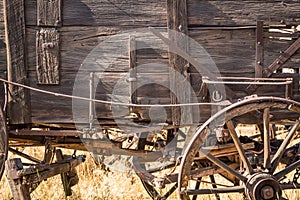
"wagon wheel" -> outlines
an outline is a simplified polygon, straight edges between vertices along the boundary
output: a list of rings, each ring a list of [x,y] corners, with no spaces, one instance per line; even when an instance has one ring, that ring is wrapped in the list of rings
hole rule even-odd
[[[6,121],[4,115],[2,111],[2,109],[0,109],[0,180],[2,176],[5,166],[5,162],[7,157],[8,147],[8,138],[6,126]]]
[[[300,162],[299,155],[300,149],[299,130],[300,103],[290,100],[272,97],[258,97],[238,102],[218,112],[203,124],[197,131],[183,154],[178,179],[178,190],[180,199],[189,199],[191,195],[230,193],[243,193],[247,198],[252,200],[265,199],[282,199],[282,190],[300,188],[300,172],[299,174]],[[228,131],[232,139],[232,143],[227,145],[233,145],[234,150],[213,153],[208,151],[210,148],[205,141],[208,135],[213,135],[221,126]],[[198,178],[203,176],[214,175],[225,177],[229,182],[209,183],[206,188],[194,189],[195,182],[199,182]],[[236,128],[237,124],[254,124],[263,127],[261,132],[257,135],[251,135],[244,132],[238,133]],[[275,130],[272,135],[269,127],[279,126],[280,123],[291,127],[285,134]],[[198,164],[204,160],[209,164],[205,167]],[[224,124],[220,126],[222,119]],[[210,187],[214,185],[217,187]]]

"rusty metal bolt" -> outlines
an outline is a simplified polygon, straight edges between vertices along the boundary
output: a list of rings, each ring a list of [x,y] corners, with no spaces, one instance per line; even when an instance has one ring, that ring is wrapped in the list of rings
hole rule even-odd
[[[42,46],[43,49],[48,49],[56,47],[55,46],[55,44],[51,42],[47,43],[43,43]]]
[[[268,200],[266,199],[270,199],[274,197],[274,189],[270,186],[264,186],[261,190],[261,194],[262,198]]]

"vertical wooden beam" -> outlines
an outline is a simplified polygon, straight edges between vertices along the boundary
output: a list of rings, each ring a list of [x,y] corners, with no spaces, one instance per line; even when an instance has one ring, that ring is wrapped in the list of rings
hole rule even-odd
[[[167,0],[167,16],[168,22],[169,38],[173,44],[177,45],[181,49],[187,52],[188,50],[188,39],[180,34],[188,35],[187,10],[187,5],[186,0]],[[190,102],[190,91],[186,88],[184,88],[182,81],[182,77],[186,78],[185,79],[185,84],[189,80],[189,76],[188,71],[189,63],[183,58],[179,55],[172,53],[169,49],[170,85],[170,96],[172,104],[182,103],[186,103]],[[171,112],[172,116],[173,125],[178,125],[182,122],[192,120],[189,117],[191,110],[189,107],[173,107]],[[186,116],[181,116],[181,113],[188,115]]]
[[[50,0],[52,1],[44,0],[37,0],[37,25],[40,26],[61,26],[62,24],[61,5],[62,5],[61,0]]]
[[[37,31],[36,36],[36,62],[37,66],[36,68],[38,81],[38,84],[50,84],[55,85],[59,84],[59,64],[60,66],[59,60],[60,54],[59,39],[59,35],[58,31],[53,28],[42,28],[41,30]]]
[[[130,75],[129,80],[130,84],[129,88],[130,88],[129,94],[131,95],[130,99],[130,103],[137,104],[137,90],[136,92],[137,86],[137,71],[136,64],[137,66],[136,53],[136,43],[135,36],[131,35],[130,34],[129,41],[129,65]],[[129,111],[134,112],[134,108],[132,106]]]
[[[24,0],[4,0],[4,9],[5,31],[6,38],[7,60],[8,80],[14,82],[23,84],[27,84],[27,78],[26,55],[26,44],[25,23],[24,4]],[[30,100],[29,91],[17,86],[9,85],[9,91],[8,108],[7,112],[9,117],[9,123],[14,124],[21,124],[30,123],[31,119],[30,112]]]
[[[262,74],[264,62],[264,49],[263,32],[263,21],[257,21],[256,32],[256,53],[255,70],[255,77],[258,78],[262,78]]]

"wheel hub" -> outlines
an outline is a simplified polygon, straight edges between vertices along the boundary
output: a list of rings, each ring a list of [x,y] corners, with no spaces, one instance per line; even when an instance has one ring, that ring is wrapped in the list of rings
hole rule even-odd
[[[264,173],[257,173],[250,177],[247,183],[246,182],[246,187],[245,191],[249,199],[254,200],[281,200],[282,190],[279,183],[278,182],[272,175]]]

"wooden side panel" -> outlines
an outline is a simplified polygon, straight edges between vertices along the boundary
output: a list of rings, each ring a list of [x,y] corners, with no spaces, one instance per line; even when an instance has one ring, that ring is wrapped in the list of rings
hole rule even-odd
[[[200,26],[198,25],[207,26],[241,26],[250,25],[255,26],[257,20],[264,20],[266,25],[280,25],[285,24],[289,25],[294,24],[299,24],[300,6],[299,1],[295,0],[288,0],[284,1],[278,0],[263,0],[265,1],[257,0],[253,0],[237,1],[231,0],[227,1],[215,0],[188,0],[189,22],[189,26]]]
[[[143,0],[139,1],[133,0],[120,1],[116,0],[104,1],[80,0],[64,0],[62,14],[63,26],[58,28],[60,35],[60,84],[49,87],[39,84],[36,68],[37,64],[36,44],[37,16],[37,0],[26,0],[26,17],[28,50],[27,54],[29,67],[30,85],[38,88],[71,95],[76,74],[86,56],[97,46],[113,35],[137,28],[157,27],[164,28],[168,27],[167,22],[167,0]],[[258,0],[248,1],[231,1],[187,0],[187,26],[189,30],[189,36],[201,44],[209,54],[216,64],[222,76],[255,77],[256,35],[256,20],[264,20],[264,25],[299,24],[299,2],[291,0],[285,1],[262,1]],[[161,40],[152,38],[141,39],[138,35],[135,39],[138,50],[135,52],[136,60],[132,60],[132,65],[136,62],[137,69],[136,74],[137,80],[147,80],[151,76],[151,80],[157,80],[157,84],[146,85],[139,89],[136,98],[137,103],[171,103],[170,91],[158,84],[168,85],[169,75],[167,68],[149,67],[148,63],[158,63],[166,66],[170,65],[169,59],[168,48]],[[72,101],[61,97],[41,95],[32,91],[31,95],[33,122],[72,123]],[[99,99],[110,100],[114,85],[129,71],[128,38],[123,41],[126,53],[122,55],[115,54],[112,47],[107,47],[105,52],[114,62],[107,60],[100,61],[103,65],[108,66],[97,89]],[[265,28],[264,33],[264,65],[268,66],[294,41],[279,40]],[[189,73],[192,86],[196,93],[200,95],[201,81],[201,75],[190,65]],[[102,119],[112,119],[109,105],[96,104],[98,117]],[[283,95],[281,88],[277,89],[263,87],[258,90],[258,95]],[[283,66],[299,69],[300,63],[299,51]],[[246,86],[242,85],[229,85],[231,89],[236,92],[237,97],[244,97]],[[143,45],[150,40],[157,49],[138,49]],[[129,97],[128,83],[124,83],[124,87],[120,89],[120,94]],[[201,121],[210,114],[209,108],[201,108]],[[295,78],[294,95],[299,93],[299,83]],[[179,57],[170,57],[173,63],[181,63]],[[195,55],[191,56],[201,59],[201,55],[197,55],[197,50]],[[173,30],[180,27],[174,23]],[[288,76],[288,75],[275,74],[272,76]],[[290,76],[299,77],[299,74],[295,74]],[[299,37],[293,34],[288,37]],[[184,1],[178,1],[179,5]],[[122,112],[117,116],[122,116]],[[0,60],[0,64],[4,61]]]
[[[38,84],[59,84],[59,57],[60,53],[59,42],[59,33],[54,29],[48,28],[44,28],[36,32],[36,43],[37,57],[36,55],[37,61],[37,72]]]
[[[6,37],[7,56],[7,60],[8,80],[11,81],[23,84],[27,84],[26,52],[26,42],[25,25],[24,4],[24,0],[4,0],[4,10]],[[13,124],[25,124],[31,122],[30,113],[30,97],[28,91],[23,88],[15,86],[10,85],[9,88],[10,92],[8,110],[9,122]]]
[[[60,26],[62,25],[61,6],[61,0],[53,0],[49,1],[45,0],[37,0],[37,25],[40,26]]]

